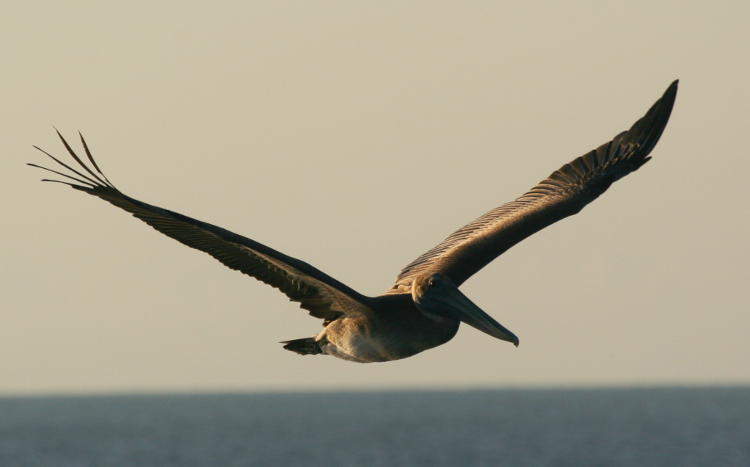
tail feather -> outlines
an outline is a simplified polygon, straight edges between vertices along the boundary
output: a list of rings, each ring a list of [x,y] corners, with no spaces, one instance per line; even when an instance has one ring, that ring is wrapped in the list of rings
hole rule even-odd
[[[322,353],[322,351],[317,341],[313,338],[302,338],[287,341],[283,341],[280,343],[285,344],[283,347],[288,350],[295,352],[302,355],[314,355]]]

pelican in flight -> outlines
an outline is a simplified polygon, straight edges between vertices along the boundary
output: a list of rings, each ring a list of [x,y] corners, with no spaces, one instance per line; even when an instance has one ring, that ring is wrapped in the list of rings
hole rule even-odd
[[[325,354],[356,362],[382,362],[405,358],[447,342],[455,335],[461,321],[495,338],[518,345],[518,337],[477,306],[459,290],[461,284],[503,252],[532,234],[564,218],[575,214],[607,190],[611,184],[644,165],[667,124],[677,92],[675,80],[641,119],[606,143],[565,165],[515,200],[493,209],[455,232],[403,268],[392,287],[381,295],[373,297],[363,295],[307,263],[284,254],[260,243],[216,226],[132,198],[115,187],[100,169],[83,137],[79,134],[88,163],[78,156],[58,131],[58,135],[74,163],[66,163],[40,148],[35,147],[69,172],[28,164],[61,176],[64,180],[42,179],[46,181],[62,183],[82,192],[98,197],[128,212],[160,232],[190,247],[207,253],[225,265],[275,287],[315,317],[323,320],[323,329],[316,336],[284,341],[284,348],[303,355]]]

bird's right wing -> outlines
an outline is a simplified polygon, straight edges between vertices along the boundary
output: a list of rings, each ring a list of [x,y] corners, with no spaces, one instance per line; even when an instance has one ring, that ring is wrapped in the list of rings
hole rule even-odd
[[[392,290],[407,292],[416,277],[437,272],[447,275],[458,286],[499,255],[523,239],[565,217],[575,214],[609,188],[612,183],[639,168],[650,159],[649,154],[659,139],[670,116],[679,83],[675,81],[641,119],[635,122],[630,129],[619,134],[610,141],[566,164],[516,200],[497,207],[452,234],[439,244],[410,263],[401,271]]]
[[[59,136],[70,155],[80,167],[78,171],[40,148],[35,147],[72,173],[65,173],[34,164],[29,165],[49,171],[66,178],[68,180],[43,180],[61,183],[102,199],[130,213],[162,233],[192,248],[204,251],[228,267],[242,272],[278,289],[309,312],[312,316],[331,321],[343,315],[366,312],[368,297],[362,295],[307,263],[283,254],[257,242],[224,229],[132,198],[119,191],[100,170],[82,136],[81,141],[91,166],[84,163],[76,154],[59,132]]]

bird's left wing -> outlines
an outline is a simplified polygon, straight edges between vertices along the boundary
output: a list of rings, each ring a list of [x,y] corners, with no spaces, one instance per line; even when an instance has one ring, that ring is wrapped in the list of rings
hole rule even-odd
[[[81,141],[90,165],[85,164],[58,131],[59,136],[70,155],[80,167],[76,169],[40,148],[35,147],[72,173],[66,173],[33,164],[28,165],[49,171],[66,178],[62,180],[43,179],[43,181],[58,182],[102,199],[130,213],[162,233],[192,248],[204,251],[231,269],[238,270],[278,289],[309,312],[312,316],[331,321],[343,315],[366,312],[369,298],[359,293],[307,263],[279,252],[257,242],[224,229],[132,198],[119,191],[100,170],[82,136]]]
[[[421,275],[439,272],[448,276],[458,286],[499,255],[520,241],[545,227],[566,217],[575,214],[609,188],[612,183],[639,168],[650,159],[649,154],[659,139],[667,123],[676,97],[678,82],[674,81],[660,98],[630,129],[619,134],[610,141],[566,164],[516,200],[497,207],[452,234],[439,244],[410,263],[401,271],[392,290],[405,292],[409,290],[414,279]]]

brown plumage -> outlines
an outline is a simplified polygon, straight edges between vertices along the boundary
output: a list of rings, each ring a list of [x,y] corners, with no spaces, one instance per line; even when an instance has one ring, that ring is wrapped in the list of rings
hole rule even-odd
[[[386,361],[407,357],[450,340],[455,334],[461,321],[497,338],[518,344],[518,338],[471,302],[457,288],[467,279],[499,255],[526,237],[563,218],[575,214],[609,188],[612,183],[639,168],[650,159],[649,154],[660,137],[670,116],[677,90],[676,80],[645,115],[630,128],[606,143],[565,165],[517,199],[492,210],[448,236],[445,240],[407,265],[397,277],[395,285],[384,294],[376,297],[364,296],[312,266],[259,243],[216,226],[131,198],[120,191],[108,180],[95,161],[83,137],[79,135],[89,164],[84,163],[58,131],[62,144],[80,169],[76,169],[41,149],[37,148],[71,173],[66,173],[33,164],[28,164],[62,176],[63,180],[43,179],[64,184],[107,201],[131,214],[160,232],[190,247],[206,252],[228,267],[242,272],[278,289],[315,317],[323,319],[324,329],[315,337],[285,341],[285,348],[303,354],[323,353],[358,362]]]

